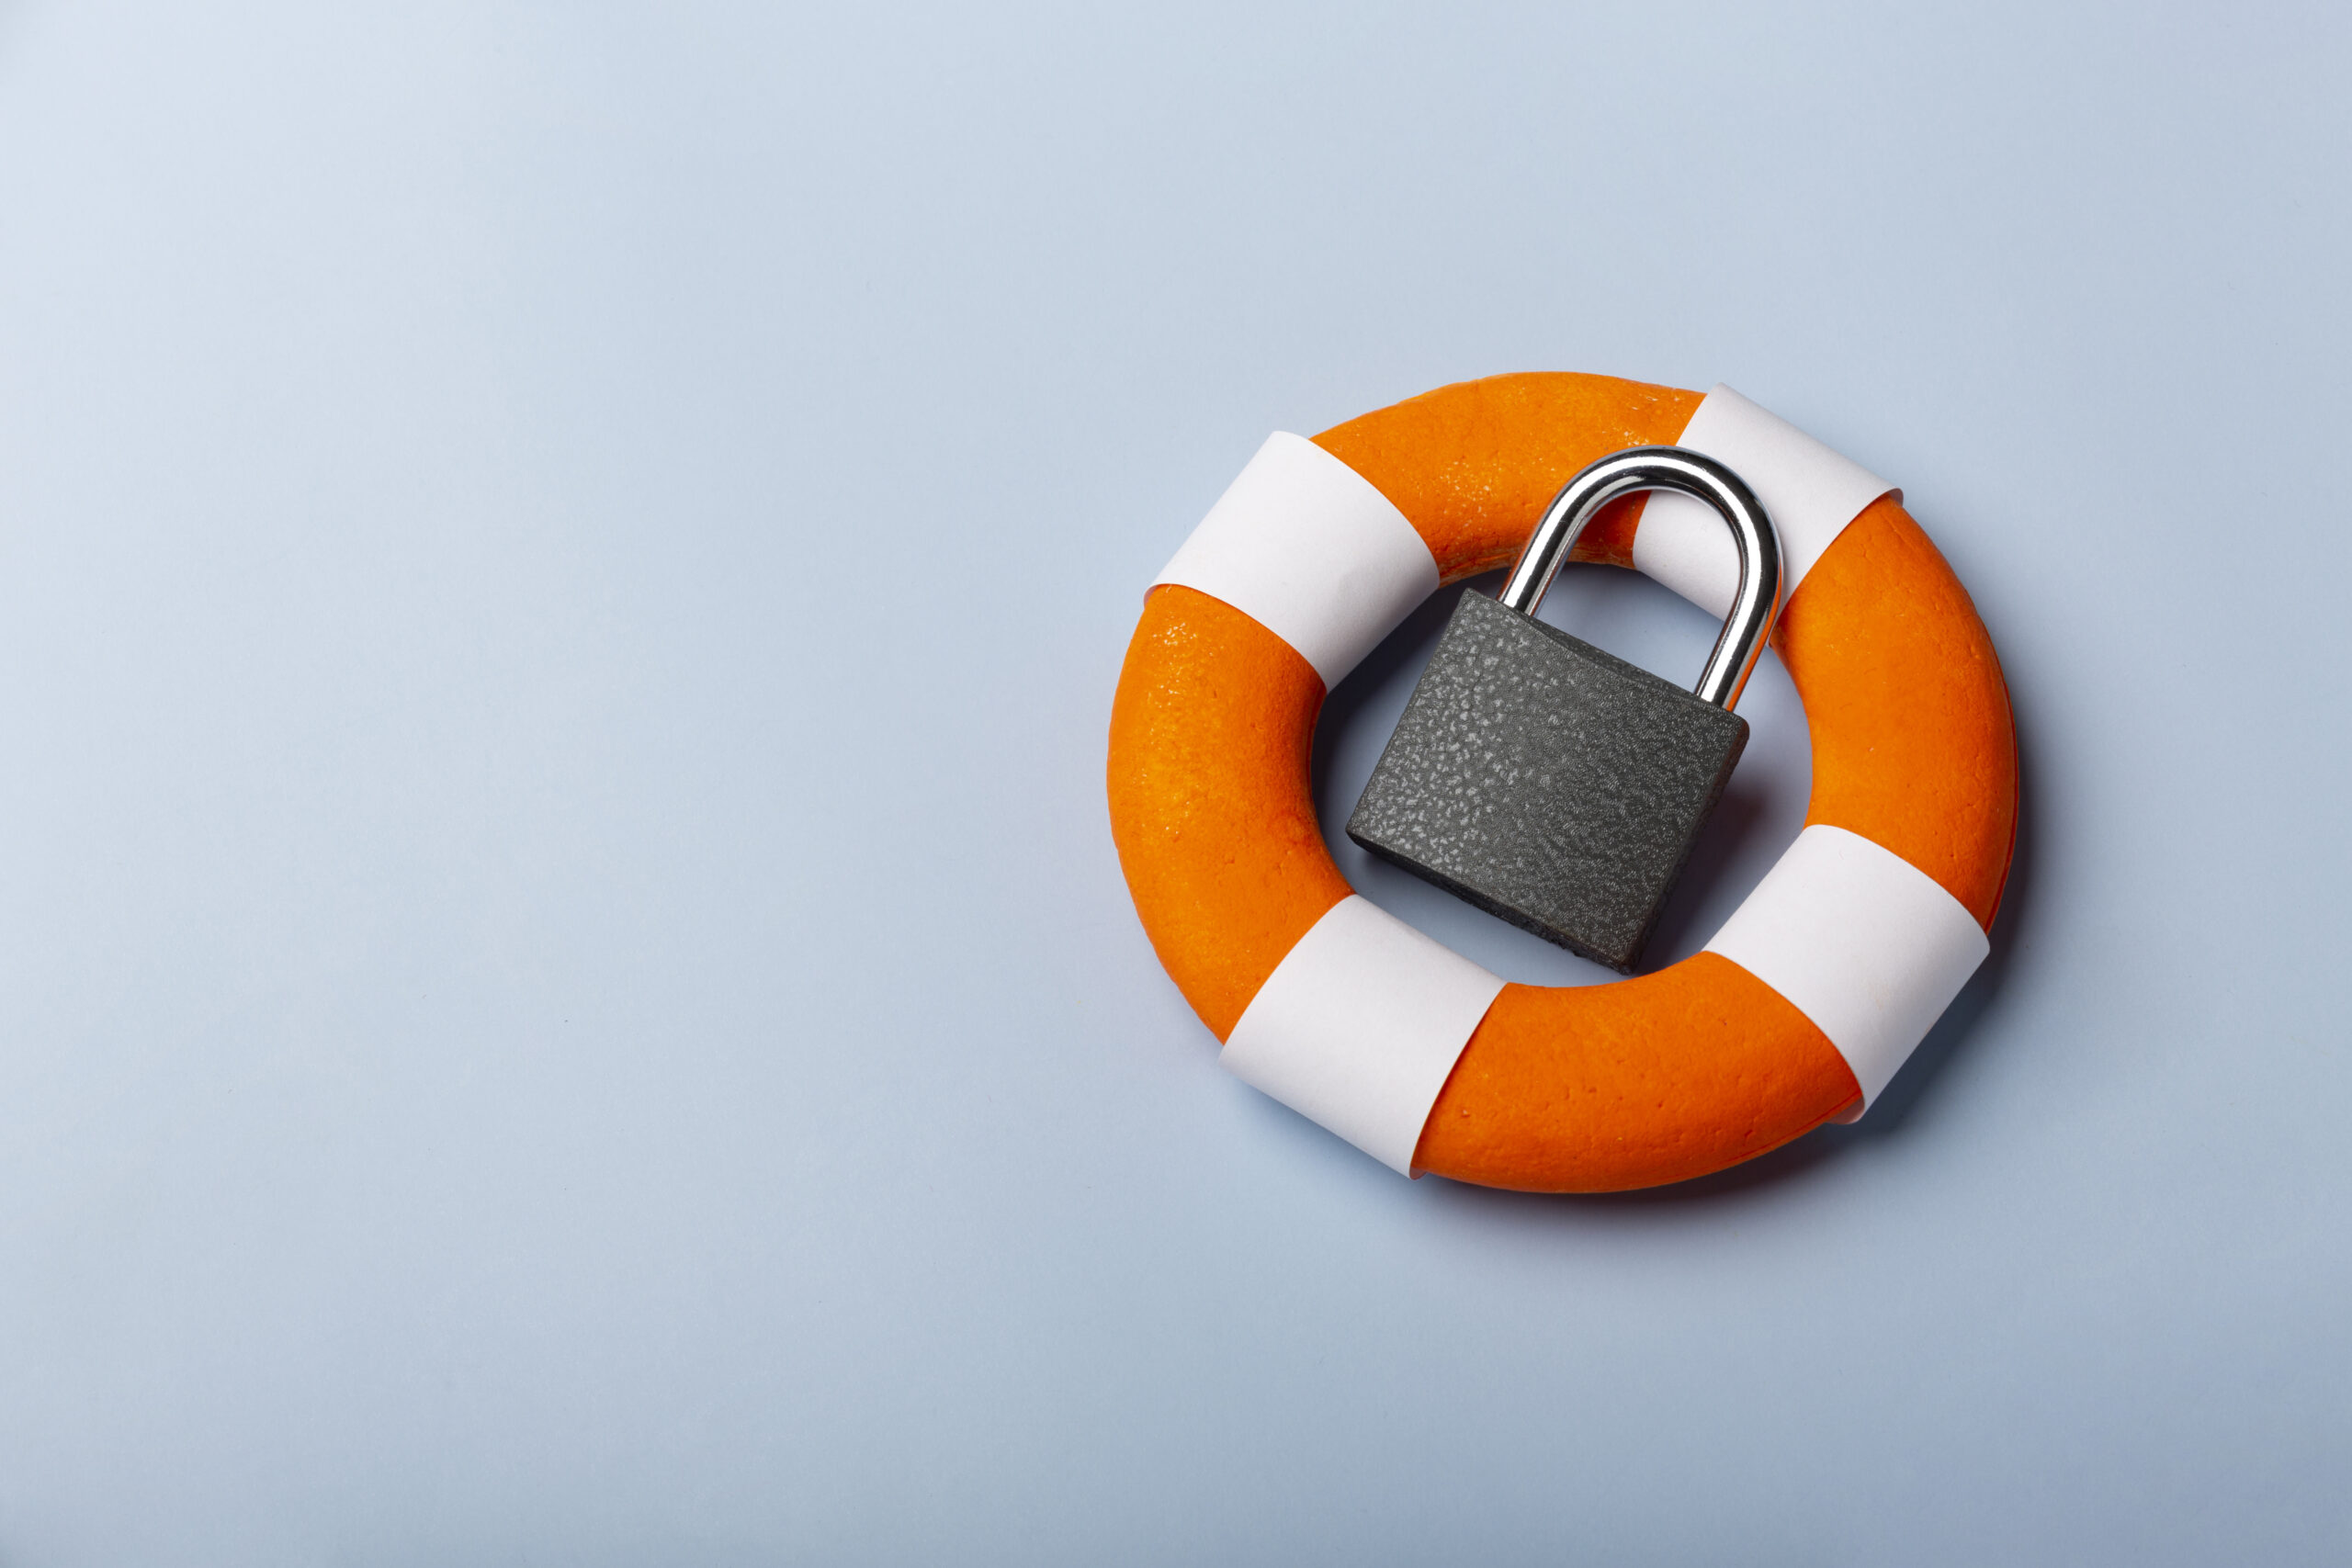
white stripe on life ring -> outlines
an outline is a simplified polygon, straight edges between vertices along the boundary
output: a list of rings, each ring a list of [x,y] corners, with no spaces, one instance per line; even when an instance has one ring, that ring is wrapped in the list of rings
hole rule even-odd
[[[1986,934],[1968,909],[1934,879],[1875,841],[1842,828],[1818,823],[1806,828],[1705,948],[1745,968],[1802,1010],[1844,1055],[1862,1089],[1865,1107],[1872,1103],[1990,951]]]
[[[1860,512],[1895,487],[1720,383],[1694,412],[1677,445],[1713,457],[1741,476],[1762,503],[1778,531],[1783,560],[1782,604],[1786,604],[1813,566]],[[1738,559],[1732,536],[1711,507],[1694,498],[1670,491],[1649,495],[1634,539],[1633,558],[1636,570],[1717,616],[1727,615],[1736,593]]]
[[[1227,1039],[1219,1062],[1236,1076],[1408,1176],[1424,1123],[1457,1059],[1505,982],[1357,895],[1336,904],[1298,941],[1255,995]]]
[[[1328,692],[1440,584],[1436,559],[1402,513],[1357,471],[1302,436],[1280,432],[1271,435],[1153,582],[1186,585],[1227,604],[1275,634],[1315,666]]]

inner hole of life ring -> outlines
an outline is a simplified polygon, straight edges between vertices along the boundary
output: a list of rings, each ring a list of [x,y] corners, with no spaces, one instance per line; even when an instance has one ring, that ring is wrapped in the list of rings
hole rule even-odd
[[[1363,850],[1347,838],[1344,826],[1463,591],[1498,592],[1504,573],[1496,571],[1442,588],[1404,620],[1329,696],[1318,720],[1313,749],[1312,791],[1324,840],[1341,874],[1363,897],[1509,981],[1544,986],[1600,984],[1619,979],[1615,973],[1490,916]],[[1652,973],[1700,951],[1772,866],[1803,828],[1811,785],[1811,751],[1803,707],[1776,651],[1766,650],[1736,709],[1750,722],[1750,740],[1667,905],[1642,963]],[[1663,587],[1631,570],[1578,563],[1563,569],[1539,608],[1539,618],[1685,687],[1695,684],[1721,624]]]

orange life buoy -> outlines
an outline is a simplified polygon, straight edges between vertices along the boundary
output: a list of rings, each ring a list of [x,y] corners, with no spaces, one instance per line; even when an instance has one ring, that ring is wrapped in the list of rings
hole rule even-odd
[[[1490,1186],[1551,1191],[1619,1190],[1685,1179],[1756,1156],[1860,1107],[1865,1086],[1833,1036],[1838,1001],[1799,1003],[1736,959],[1710,950],[1649,975],[1589,987],[1502,985],[1451,1061],[1409,1147],[1411,1168]],[[1306,655],[1243,611],[1192,586],[1169,581],[1150,591],[1122,669],[1110,729],[1108,786],[1114,839],[1142,923],[1163,965],[1212,1032],[1226,1041],[1285,960],[1352,892],[1327,852],[1308,790],[1309,751],[1326,681]],[[1965,591],[1891,491],[1843,522],[1784,604],[1771,639],[1805,707],[1814,762],[1807,827],[1917,871],[1973,920],[1975,942],[1994,920],[2007,873],[2018,816],[2015,743],[2007,691],[1992,643]],[[1508,375],[1448,387],[1343,423],[1312,439],[1403,514],[1446,582],[1510,564],[1559,486],[1586,464],[1622,447],[1677,444],[1703,401],[1700,394],[1590,375]],[[1638,495],[1605,512],[1579,540],[1577,558],[1634,566],[1645,502]]]

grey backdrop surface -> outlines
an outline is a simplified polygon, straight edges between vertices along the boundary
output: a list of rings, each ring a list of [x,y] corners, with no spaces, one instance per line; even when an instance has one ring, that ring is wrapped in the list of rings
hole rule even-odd
[[[2341,8],[1837,7],[919,9],[465,4],[17,6],[0,12],[0,1564],[984,1562],[2322,1562],[2352,1553],[2346,744],[2347,36]],[[1269,429],[1308,431],[1446,381],[1514,368],[1585,368],[1700,388],[1722,378],[1898,481],[1977,598],[2010,673],[2025,755],[2025,834],[1994,959],[1870,1119],[1689,1189],[1612,1200],[1540,1200],[1398,1179],[1228,1078],[1139,933],[1109,844],[1100,776],[1110,694],[1141,588]],[[1696,948],[1802,819],[1802,720],[1776,668],[1748,705],[1758,736],[1667,937]],[[1334,695],[1317,764],[1327,821],[1351,801],[1430,644],[1437,602]],[[1709,628],[1646,584],[1579,571],[1550,613],[1657,669],[1695,671]],[[1601,976],[1341,848],[1372,897],[1518,979]]]

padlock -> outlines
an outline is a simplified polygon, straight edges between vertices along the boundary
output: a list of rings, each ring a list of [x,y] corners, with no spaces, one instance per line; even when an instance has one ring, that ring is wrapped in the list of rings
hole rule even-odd
[[[1781,576],[1780,543],[1769,516],[1745,483],[1725,466],[1689,449],[1657,446],[1623,449],[1584,468],[1554,498],[1497,599],[1464,592],[1346,827],[1351,840],[1490,913],[1623,973],[1632,972],[1699,832],[1718,801],[1747,739],[1748,723],[1732,710],[1762,649],[1778,607]],[[1690,693],[1533,617],[1536,606],[1589,521],[1613,499],[1648,490],[1675,490],[1709,502],[1730,527],[1739,554],[1739,589],[1696,689]]]

